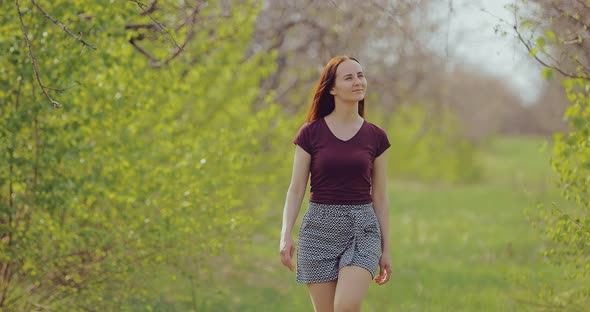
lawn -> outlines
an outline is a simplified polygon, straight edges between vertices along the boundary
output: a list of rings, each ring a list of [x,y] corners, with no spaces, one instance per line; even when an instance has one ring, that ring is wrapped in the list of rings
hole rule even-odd
[[[566,283],[558,279],[558,269],[545,261],[540,252],[543,247],[542,238],[527,220],[527,210],[533,210],[537,202],[559,201],[559,195],[550,182],[551,173],[548,157],[549,153],[543,139],[520,137],[496,138],[484,147],[481,154],[484,167],[484,179],[476,184],[460,185],[442,185],[392,180],[390,184],[392,257],[394,264],[394,273],[391,282],[385,286],[371,285],[362,311],[524,311],[537,309],[535,297],[543,283]],[[294,274],[281,266],[278,255],[278,246],[280,219],[257,235],[254,249],[236,269],[235,278],[229,281],[231,294],[226,303],[233,308],[217,308],[230,311],[312,311],[305,286],[294,282]],[[277,203],[277,209],[282,208],[282,203]]]

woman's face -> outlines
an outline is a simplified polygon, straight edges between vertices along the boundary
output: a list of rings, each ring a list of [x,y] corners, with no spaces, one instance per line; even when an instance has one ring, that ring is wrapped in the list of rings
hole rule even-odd
[[[361,65],[357,62],[353,60],[346,60],[339,65],[336,71],[336,76],[334,84],[330,92],[334,97],[346,102],[357,102],[363,100],[365,95],[367,84]]]

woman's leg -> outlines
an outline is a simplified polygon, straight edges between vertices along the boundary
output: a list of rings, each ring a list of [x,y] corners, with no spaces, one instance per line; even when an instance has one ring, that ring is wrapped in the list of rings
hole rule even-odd
[[[360,312],[361,303],[372,280],[370,272],[363,268],[356,266],[344,266],[339,272],[337,285],[334,300],[334,312]]]
[[[314,308],[315,312],[334,312],[334,299],[336,287],[336,280],[327,282],[319,283],[313,283],[307,284],[310,295]]]

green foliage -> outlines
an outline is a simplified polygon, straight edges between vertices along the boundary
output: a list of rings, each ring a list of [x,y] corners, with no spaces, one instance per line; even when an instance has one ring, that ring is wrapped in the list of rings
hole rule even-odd
[[[589,61],[581,44],[580,34],[585,33],[586,27],[578,22],[581,12],[589,11],[587,5],[580,1],[573,3],[558,1],[543,3],[521,22],[521,30],[530,30],[529,41],[518,35],[522,42],[538,60],[544,60],[544,69],[542,74],[545,79],[553,79],[554,72],[567,73],[563,83],[567,100],[571,103],[564,115],[569,125],[569,133],[556,133],[550,163],[557,177],[557,185],[565,202],[548,203],[541,201],[537,206],[538,210],[530,215],[533,225],[539,229],[548,240],[548,245],[542,254],[554,263],[559,265],[565,276],[570,279],[571,285],[564,289],[548,285],[540,293],[538,297],[542,304],[559,310],[586,310],[590,303],[590,231],[590,82],[586,68],[583,64]],[[578,45],[570,44],[576,35]],[[524,27],[528,20],[533,27]],[[537,35],[541,28],[543,35]],[[531,40],[536,37],[536,41]]]
[[[568,133],[556,133],[554,137],[553,156],[550,163],[557,176],[557,184],[561,190],[561,194],[568,203],[562,204],[539,204],[539,213],[532,217],[533,222],[549,240],[548,246],[542,253],[553,262],[562,266],[566,275],[573,280],[581,282],[581,286],[572,286],[566,291],[560,292],[548,286],[540,299],[562,308],[575,308],[590,305],[590,288],[588,283],[590,276],[590,217],[590,81],[586,79],[575,79],[571,78],[562,80],[567,98],[571,103],[564,115],[568,122],[570,130]],[[546,68],[543,72],[544,77],[550,79],[553,75],[553,70]],[[555,35],[548,35],[551,41],[555,41]],[[577,72],[584,76],[579,68]]]
[[[263,157],[278,151],[273,143],[280,134],[281,109],[267,101],[257,103],[259,81],[274,70],[272,54],[246,55],[259,5],[247,0],[233,5],[231,15],[225,18],[220,4],[212,1],[198,14],[202,21],[185,51],[165,66],[156,69],[127,41],[137,33],[125,30],[125,23],[151,21],[132,1],[114,2],[107,6],[93,2],[61,0],[42,5],[46,11],[96,47],[96,51],[85,48],[42,15],[30,2],[20,1],[23,19],[28,29],[43,84],[53,88],[75,87],[64,91],[48,90],[64,107],[54,110],[35,82],[15,7],[3,4],[8,11],[0,17],[0,50],[9,52],[0,61],[0,98],[5,99],[0,107],[0,235],[0,269],[4,276],[1,280],[0,306],[3,311],[30,310],[42,308],[64,311],[118,311],[161,308],[170,300],[184,304],[185,310],[199,308],[213,289],[223,292],[218,270],[234,263],[232,257],[250,237],[255,224],[253,213],[269,203],[261,194],[265,182],[256,172],[264,171],[272,182],[277,174],[270,169],[284,160],[279,156]],[[162,60],[174,46],[166,33],[159,33],[155,41],[142,42],[143,48]],[[191,281],[194,292],[190,297],[178,297],[176,290],[181,281]],[[153,15],[165,24],[178,17],[164,10]],[[177,42],[182,42],[188,33],[186,27],[170,32]],[[150,281],[166,280],[170,286],[162,288]],[[170,8],[174,1],[158,1],[161,8]]]
[[[557,40],[555,33],[551,30],[549,29],[544,31],[546,36],[550,41],[550,42],[555,43]]]
[[[568,79],[563,82],[567,96],[571,103],[565,112],[565,116],[568,120],[571,131],[565,135],[555,135],[556,144],[554,149],[555,157],[552,163],[554,168],[560,174],[560,184],[565,198],[572,201],[577,205],[590,209],[590,95],[590,81],[581,79]]]
[[[480,178],[482,168],[478,162],[478,155],[476,147],[461,134],[460,124],[452,112],[445,110],[435,113],[432,108],[419,105],[400,107],[390,120],[386,121],[388,134],[392,145],[389,155],[391,175],[406,178],[426,181],[460,183],[474,181]]]
[[[553,79],[554,75],[554,71],[553,70],[548,68],[544,68],[542,72],[542,75],[544,79],[549,80]]]
[[[590,263],[588,259],[590,255],[590,116],[589,96],[590,81],[579,79],[569,79],[564,81],[565,91],[571,103],[564,115],[568,119],[571,131],[566,134],[556,134],[551,163],[554,170],[558,175],[558,183],[563,197],[572,204],[565,207],[555,205],[544,212],[545,234],[554,242],[544,253],[557,263],[564,264],[572,268],[570,276],[575,279],[589,280],[590,274]],[[584,305],[590,303],[590,288],[586,286],[571,291],[571,295],[568,299],[572,302]]]

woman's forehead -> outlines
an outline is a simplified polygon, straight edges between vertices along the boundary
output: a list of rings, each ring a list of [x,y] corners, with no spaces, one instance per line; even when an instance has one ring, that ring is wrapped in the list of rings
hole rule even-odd
[[[359,72],[362,72],[362,68],[360,64],[357,62],[353,60],[347,60],[343,62],[338,66],[336,73],[337,76],[340,76],[348,74],[355,74]]]

